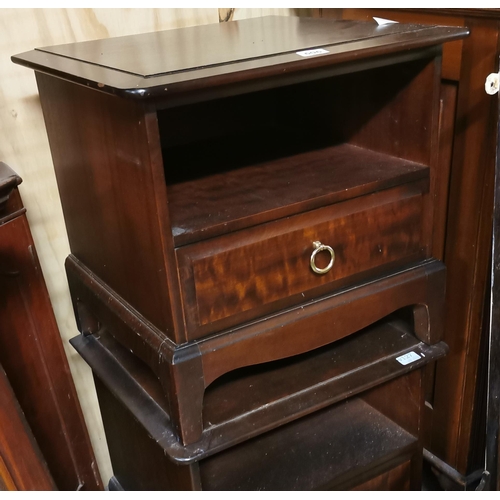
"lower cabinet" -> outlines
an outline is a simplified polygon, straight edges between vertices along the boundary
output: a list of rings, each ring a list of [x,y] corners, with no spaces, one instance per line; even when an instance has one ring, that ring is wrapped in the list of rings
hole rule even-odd
[[[445,355],[448,347],[442,341],[429,346],[414,335],[409,307],[347,337],[312,351],[284,359],[237,369],[226,373],[207,387],[203,397],[204,439],[194,445],[182,446],[176,438],[168,414],[168,405],[159,381],[149,367],[123,347],[104,328],[98,334],[76,337],[72,343],[93,368],[102,415],[114,470],[110,488],[132,490],[217,490],[421,489],[422,458],[423,375],[426,364]]]

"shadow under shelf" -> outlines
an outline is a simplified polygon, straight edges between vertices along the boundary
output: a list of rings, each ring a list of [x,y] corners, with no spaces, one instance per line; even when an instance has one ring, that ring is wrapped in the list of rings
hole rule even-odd
[[[175,247],[180,246],[332,204],[411,182],[429,182],[429,168],[424,165],[350,144],[339,144],[323,148],[218,173],[205,165],[209,161],[200,159],[197,168],[204,172],[195,178],[177,182],[167,185],[170,215]],[[204,145],[194,144],[189,147],[196,150],[204,151]],[[173,158],[164,160],[175,164],[180,153],[176,153]],[[165,159],[172,153],[164,152]]]

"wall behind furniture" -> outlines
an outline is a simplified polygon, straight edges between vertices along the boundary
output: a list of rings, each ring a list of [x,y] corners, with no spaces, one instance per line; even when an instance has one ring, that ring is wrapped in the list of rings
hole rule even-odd
[[[10,165],[23,179],[20,189],[55,314],[103,480],[106,484],[112,474],[100,413],[90,370],[69,345],[68,340],[77,334],[64,268],[64,262],[69,250],[63,216],[33,71],[14,64],[10,60],[11,56],[37,47],[197,25],[264,15],[292,15],[300,14],[292,9],[210,9],[0,9],[0,160]]]

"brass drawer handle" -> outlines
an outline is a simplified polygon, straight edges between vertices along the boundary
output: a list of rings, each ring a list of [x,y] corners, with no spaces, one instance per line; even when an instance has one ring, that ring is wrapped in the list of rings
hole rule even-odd
[[[324,245],[318,241],[314,241],[313,245],[315,249],[311,255],[310,260],[310,265],[313,271],[318,274],[324,274],[328,272],[332,267],[334,263],[335,259],[335,252],[330,246]],[[315,258],[317,254],[322,251],[329,251],[331,258],[329,264],[324,268],[318,268],[315,263]]]

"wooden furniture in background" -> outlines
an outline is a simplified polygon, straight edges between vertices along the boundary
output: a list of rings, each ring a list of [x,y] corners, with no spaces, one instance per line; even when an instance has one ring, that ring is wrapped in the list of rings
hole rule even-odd
[[[101,481],[57,327],[25,213],[17,187],[21,180],[5,163],[0,163],[0,362],[41,451],[56,485],[61,490],[89,490],[102,489]],[[15,436],[9,436],[11,443],[15,443]]]
[[[112,486],[128,489],[208,489],[421,488],[423,390],[422,368],[445,354],[447,347],[441,340],[445,269],[434,257],[435,223],[442,219],[441,172],[438,161],[440,44],[467,35],[467,30],[395,25],[376,30],[368,24],[273,17],[45,48],[14,56],[13,61],[35,69],[71,246],[66,265],[80,335],[72,343],[93,369],[115,474]],[[206,40],[202,50],[189,50],[194,40]],[[320,46],[324,51],[302,54],[301,50]]]
[[[429,386],[426,394],[429,411],[426,419],[429,426],[426,448],[461,474],[463,485],[484,467],[486,380],[486,365],[488,312],[490,253],[497,109],[495,100],[485,94],[484,83],[487,75],[498,70],[500,19],[500,10],[493,9],[316,9],[316,15],[325,18],[372,20],[372,16],[408,23],[459,26],[467,27],[471,34],[466,39],[445,44],[443,52],[443,66],[441,84],[441,107],[440,168],[442,172],[440,187],[443,203],[443,233],[436,235],[436,257],[442,258],[448,269],[445,331],[444,339],[450,347],[450,355],[437,363],[434,380]]]

